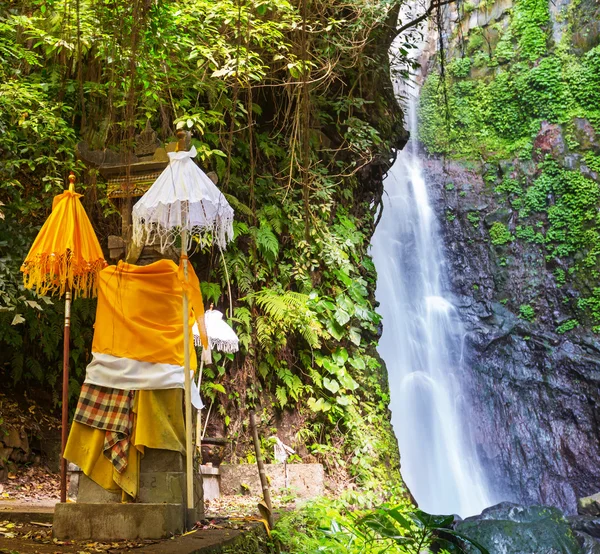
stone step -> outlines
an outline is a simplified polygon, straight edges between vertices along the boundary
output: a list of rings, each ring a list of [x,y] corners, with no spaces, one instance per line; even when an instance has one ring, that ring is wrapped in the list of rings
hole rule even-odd
[[[83,540],[110,541],[144,539],[159,539],[182,533],[184,529],[184,512],[182,504],[155,503],[151,504],[128,504],[82,503],[61,503],[56,505],[53,523],[53,536],[60,540]]]

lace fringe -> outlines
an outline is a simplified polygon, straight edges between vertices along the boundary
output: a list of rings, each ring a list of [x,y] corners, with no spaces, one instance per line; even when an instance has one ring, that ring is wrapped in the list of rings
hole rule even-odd
[[[227,243],[233,240],[233,213],[219,214],[212,223],[205,225],[185,226],[166,228],[162,222],[169,222],[171,206],[165,205],[159,205],[152,213],[146,214],[145,218],[133,214],[133,226],[132,239],[135,244],[160,244],[160,252],[164,252],[170,247],[174,246],[181,235],[183,227],[188,231],[188,240],[186,245],[186,251],[190,251],[193,246],[194,237],[212,235],[213,240],[220,248],[225,248]]]
[[[230,341],[219,339],[214,339],[209,336],[209,345],[211,350],[216,350],[221,352],[230,353],[235,353],[239,351],[239,341]],[[196,347],[201,345],[199,336],[194,334],[194,343]]]

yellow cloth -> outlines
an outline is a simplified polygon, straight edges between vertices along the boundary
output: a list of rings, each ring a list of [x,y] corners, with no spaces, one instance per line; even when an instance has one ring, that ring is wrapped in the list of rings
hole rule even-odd
[[[98,302],[92,352],[99,353],[153,363],[184,365],[182,301],[184,285],[190,296],[190,320],[190,353],[191,369],[196,369],[197,361],[193,344],[192,327],[194,314],[198,321],[204,323],[204,311],[197,277],[192,266],[188,264],[189,282],[185,284],[181,270],[171,260],[160,260],[145,267],[121,262],[117,266],[106,267],[99,275]],[[204,336],[207,346],[206,332]]]
[[[185,454],[185,435],[182,405],[182,389],[170,389],[166,390],[137,391],[134,403],[134,425],[128,457],[128,465],[121,475],[115,470],[111,461],[103,454],[105,431],[76,422],[72,425],[65,451],[65,458],[80,467],[85,474],[102,487],[109,490],[121,490],[134,498],[138,496],[139,486],[140,463],[145,447],[176,451]]]
[[[21,268],[25,288],[35,288],[39,294],[63,294],[70,289],[75,297],[96,295],[97,275],[106,265],[98,240],[86,213],[79,200],[82,195],[69,190],[54,198],[52,212],[38,234]]]

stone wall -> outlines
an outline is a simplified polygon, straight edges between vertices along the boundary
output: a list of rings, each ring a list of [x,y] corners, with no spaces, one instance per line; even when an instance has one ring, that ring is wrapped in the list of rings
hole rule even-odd
[[[266,473],[270,488],[272,493],[283,492],[294,494],[303,499],[315,498],[324,494],[324,469],[322,464],[265,464]],[[221,480],[221,495],[247,494],[262,495],[262,489],[257,466],[253,464],[245,464],[231,465],[225,464],[220,466]]]

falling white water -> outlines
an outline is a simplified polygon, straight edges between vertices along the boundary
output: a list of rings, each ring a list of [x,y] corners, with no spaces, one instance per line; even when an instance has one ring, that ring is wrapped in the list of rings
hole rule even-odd
[[[479,463],[468,432],[468,406],[461,394],[461,383],[464,371],[462,351],[465,332],[456,309],[446,297],[443,255],[435,215],[430,205],[416,144],[412,141],[401,151],[384,184],[385,191],[383,212],[372,242],[372,253],[378,274],[376,296],[380,304],[379,311],[383,317],[383,335],[378,349],[388,368],[391,397],[392,422],[399,441],[403,478],[421,508],[430,513],[457,514],[464,517],[479,513],[491,503]],[[411,136],[416,136],[416,99],[409,96],[407,109]]]

